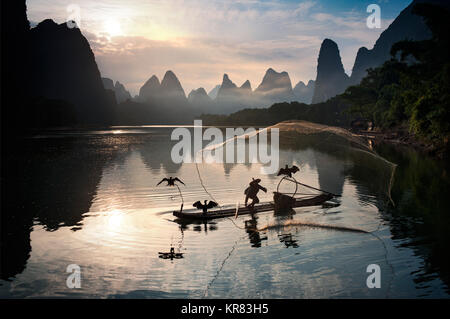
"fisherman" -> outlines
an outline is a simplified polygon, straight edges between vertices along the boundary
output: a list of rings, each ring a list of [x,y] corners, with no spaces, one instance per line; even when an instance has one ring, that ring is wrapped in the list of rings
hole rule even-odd
[[[256,179],[256,181],[253,177],[252,180],[249,184],[249,186],[244,192],[246,196],[245,201],[245,206],[253,209],[255,205],[255,204],[259,203],[259,199],[258,199],[257,195],[260,189],[261,190],[267,193],[267,189],[259,184],[261,181],[260,179]],[[249,197],[251,200],[252,198],[252,203],[249,205],[247,205]]]

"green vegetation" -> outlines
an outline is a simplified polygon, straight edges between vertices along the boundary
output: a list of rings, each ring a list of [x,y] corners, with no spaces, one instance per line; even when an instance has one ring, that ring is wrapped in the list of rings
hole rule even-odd
[[[372,120],[376,127],[387,129],[398,126],[407,126],[410,131],[430,144],[447,148],[450,131],[450,97],[449,93],[450,83],[450,74],[448,24],[450,17],[449,11],[443,8],[427,4],[419,4],[414,7],[413,12],[424,17],[426,22],[433,34],[431,40],[419,41],[402,41],[393,45],[391,53],[394,58],[378,68],[369,70],[368,74],[362,81],[360,85],[348,88],[342,97],[350,103],[348,111],[352,115],[360,116]]]
[[[346,127],[350,126],[351,120],[357,118],[364,118],[372,121],[375,127],[385,130],[394,130],[406,128],[418,138],[437,149],[449,150],[448,143],[450,132],[450,60],[449,31],[450,12],[443,7],[422,3],[414,6],[414,13],[423,16],[433,35],[431,39],[423,41],[402,41],[393,45],[391,52],[393,58],[377,68],[368,70],[368,74],[359,85],[350,87],[342,94],[323,103],[311,105],[302,104],[297,102],[276,104],[267,109],[247,109],[228,115],[202,115],[204,122],[211,125],[270,125],[286,120],[299,119],[324,124]]]
[[[288,120],[302,120],[329,125],[348,127],[350,123],[350,116],[343,111],[348,108],[348,103],[342,97],[338,96],[325,102],[313,105],[309,105],[297,102],[286,103],[277,103],[268,108],[245,109],[229,115],[212,115],[210,114],[202,115],[202,119],[206,124],[211,125],[249,126],[266,126],[273,125],[280,122]]]

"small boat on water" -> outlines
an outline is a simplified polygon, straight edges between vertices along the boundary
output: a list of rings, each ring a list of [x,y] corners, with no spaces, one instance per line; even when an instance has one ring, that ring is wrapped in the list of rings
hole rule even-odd
[[[274,202],[265,202],[257,204],[252,208],[247,206],[241,207],[234,207],[231,205],[222,206],[216,209],[209,210],[206,214],[196,209],[191,209],[179,211],[173,211],[173,215],[179,218],[190,219],[205,220],[229,217],[252,214],[263,212],[272,211],[288,210],[294,208],[320,205],[333,198],[335,196],[330,193],[322,193],[324,194],[305,196],[296,198],[278,192],[274,192]]]

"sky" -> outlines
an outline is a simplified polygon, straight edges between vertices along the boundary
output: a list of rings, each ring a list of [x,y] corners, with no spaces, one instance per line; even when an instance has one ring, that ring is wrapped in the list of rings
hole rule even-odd
[[[279,72],[284,71],[289,73],[293,86],[299,81],[305,82],[316,77],[317,59],[322,41],[328,37],[338,44],[345,70],[350,75],[358,49],[363,46],[371,49],[380,35],[403,9],[410,4],[412,0],[353,0],[345,1],[323,0],[170,0],[27,0],[27,14],[32,26],[47,18],[62,23],[70,19],[78,20],[81,31],[88,40],[95,55],[102,76],[120,81],[133,95],[138,94],[140,87],[154,74],[161,80],[167,70],[171,70],[177,75],[187,95],[193,89],[202,87],[209,91],[222,81],[223,74],[227,73],[232,81],[239,86],[248,79],[254,89],[259,85],[267,69],[272,68]],[[381,6],[381,29],[371,29],[367,27],[367,6],[372,3]]]

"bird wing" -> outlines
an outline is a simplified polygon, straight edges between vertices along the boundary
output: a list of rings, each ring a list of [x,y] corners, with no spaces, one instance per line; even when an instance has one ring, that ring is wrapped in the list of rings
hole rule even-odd
[[[179,178],[175,177],[174,180],[175,181],[177,181],[183,184],[184,185],[185,185],[184,182],[182,182]]]
[[[166,181],[168,182],[168,179],[167,178],[163,178],[156,186],[157,186],[163,182]]]
[[[195,202],[193,205],[193,207],[196,207],[197,209],[201,209],[203,208],[203,204],[199,201]]]
[[[299,169],[298,167],[294,165],[291,170],[293,170],[291,171],[295,173],[300,170]]]
[[[217,203],[213,201],[209,201],[208,205],[207,203],[207,208],[212,208],[218,206],[218,204]]]

